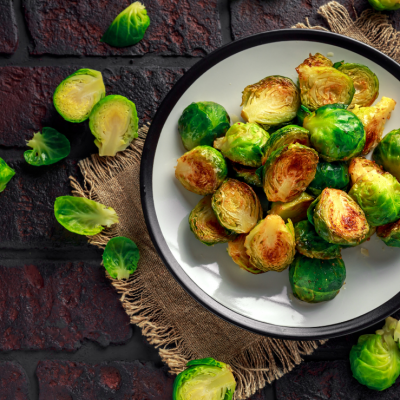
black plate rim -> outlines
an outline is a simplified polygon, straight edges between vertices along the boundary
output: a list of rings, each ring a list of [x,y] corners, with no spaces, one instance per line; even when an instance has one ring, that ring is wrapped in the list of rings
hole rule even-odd
[[[312,340],[332,338],[356,332],[375,324],[400,309],[400,292],[385,303],[373,310],[356,318],[336,324],[318,327],[288,327],[264,323],[244,316],[229,309],[215,300],[204,292],[200,288],[184,271],[172,254],[164,238],[157,220],[153,198],[152,179],[154,159],[159,137],[166,120],[174,106],[187,89],[204,73],[219,62],[232,55],[249,48],[268,43],[294,40],[320,42],[333,45],[347,49],[359,54],[375,62],[392,74],[396,79],[400,81],[400,65],[383,53],[368,45],[338,34],[323,31],[303,29],[282,29],[263,33],[247,37],[225,45],[217,49],[195,64],[189,71],[184,74],[169,92],[161,104],[151,124],[144,147],[140,172],[140,186],[143,212],[150,236],[159,255],[169,271],[186,292],[200,304],[219,317],[239,327],[255,333],[283,339],[306,340]]]

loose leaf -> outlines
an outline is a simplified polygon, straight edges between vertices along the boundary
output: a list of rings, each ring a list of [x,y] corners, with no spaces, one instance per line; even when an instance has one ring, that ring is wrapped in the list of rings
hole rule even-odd
[[[14,170],[10,167],[8,165],[4,160],[0,158],[0,192],[4,191],[4,188],[5,190],[7,184],[15,174],[15,170]]]

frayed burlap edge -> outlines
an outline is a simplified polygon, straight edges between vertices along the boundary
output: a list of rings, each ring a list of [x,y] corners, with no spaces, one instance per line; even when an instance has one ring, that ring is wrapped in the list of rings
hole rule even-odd
[[[355,39],[365,43],[381,51],[398,62],[400,62],[400,33],[394,29],[390,23],[387,15],[375,12],[373,9],[368,9],[362,12],[360,18],[354,9],[356,17],[355,21],[352,20],[346,8],[334,0],[319,8],[318,13],[325,18],[332,32],[338,33]],[[330,31],[320,26],[311,26],[307,17],[306,24],[300,22],[291,28],[312,29]]]
[[[148,342],[158,349],[161,358],[168,366],[171,374],[177,374],[185,369],[187,362],[195,357],[177,330],[171,327],[163,311],[154,300],[150,290],[146,287],[139,272],[135,272],[128,280],[116,280],[107,275],[114,287],[121,296],[120,300],[132,324],[136,324],[142,331]],[[290,341],[260,336],[260,341],[254,343],[229,360],[225,360],[231,367],[236,378],[237,386],[234,399],[241,400],[250,397],[258,390],[292,370],[297,365],[301,363],[303,355],[309,355],[321,344],[326,341]],[[128,166],[140,163],[141,155],[148,130],[148,126],[143,126],[139,131],[139,136],[129,148],[113,157],[101,157],[94,155],[79,162],[79,166],[84,178],[84,183],[82,187],[74,177],[70,177],[73,195],[99,201],[94,189],[99,182],[103,183],[121,173]],[[87,236],[90,243],[103,249],[111,238],[117,236],[116,229],[109,228],[94,236]]]

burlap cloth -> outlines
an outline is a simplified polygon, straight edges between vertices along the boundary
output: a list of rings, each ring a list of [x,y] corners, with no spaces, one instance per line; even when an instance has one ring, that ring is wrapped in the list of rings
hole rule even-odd
[[[116,236],[126,236],[135,241],[140,250],[141,257],[137,271],[128,281],[119,281],[111,279],[113,285],[121,295],[121,301],[132,323],[138,325],[149,342],[157,348],[162,359],[168,366],[171,373],[176,374],[183,370],[187,362],[192,359],[207,357],[212,357],[230,364],[237,380],[236,400],[250,397],[257,390],[288,372],[302,361],[301,355],[311,354],[320,342],[313,341],[289,341],[260,336],[241,329],[220,319],[201,306],[186,293],[170,274],[155,251],[146,227],[141,207],[139,175],[141,154],[148,127],[140,128],[139,138],[125,151],[114,157],[101,157],[95,155],[80,162],[79,166],[84,178],[84,187],[80,186],[75,179],[71,178],[74,195],[87,197],[114,208],[120,218],[120,223],[96,236],[89,238],[89,242],[103,248],[110,238]],[[398,61],[399,57],[399,35],[388,22],[386,16],[367,10],[353,22],[346,9],[335,1],[320,8],[319,13],[325,17],[332,31],[347,35],[377,48]],[[293,28],[326,29],[299,24]]]

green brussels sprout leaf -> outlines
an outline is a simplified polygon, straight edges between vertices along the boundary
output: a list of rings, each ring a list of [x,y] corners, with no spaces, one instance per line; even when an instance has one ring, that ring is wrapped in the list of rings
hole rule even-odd
[[[257,171],[260,169],[262,175],[262,166],[258,168],[248,167],[238,163],[231,162],[231,172],[233,177],[239,180],[243,181],[248,184],[251,185],[262,188],[263,187],[262,183],[262,179]]]
[[[8,182],[10,181],[15,174],[15,170],[8,166],[8,165],[1,157],[0,159],[0,192],[4,191]]]
[[[398,0],[368,0],[370,4],[375,10],[380,11],[392,11],[396,10],[400,8],[400,1]]]
[[[396,129],[398,130],[393,130],[387,134],[377,146],[373,153],[373,159],[387,171],[393,175],[400,181],[400,161],[399,163],[400,155],[400,129]]]
[[[269,211],[268,214],[273,215],[279,215],[285,222],[289,219],[294,223],[302,220],[307,219],[307,211],[310,205],[314,201],[314,197],[304,192],[297,197],[293,200],[285,203],[281,202],[273,202]]]
[[[301,105],[296,114],[298,123],[302,128],[304,121],[304,120],[307,115],[311,114],[311,112],[308,108],[303,105]]]
[[[343,162],[331,163],[320,161],[317,166],[316,173],[314,179],[310,184],[307,189],[309,191],[314,195],[317,196],[321,193],[323,189],[328,188],[333,188],[340,189],[346,191],[350,180],[347,164]]]
[[[394,247],[399,247],[400,249],[400,220],[399,219],[398,221],[388,224],[380,226],[377,228],[377,235],[387,246]]]
[[[338,69],[344,62],[344,60],[341,61],[337,62],[336,61],[333,65],[333,68]]]

